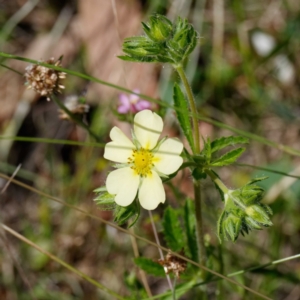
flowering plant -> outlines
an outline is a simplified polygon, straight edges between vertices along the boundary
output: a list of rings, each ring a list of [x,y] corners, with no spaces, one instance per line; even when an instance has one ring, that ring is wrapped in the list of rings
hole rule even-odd
[[[150,210],[154,209],[161,203],[165,203],[165,192],[163,188],[162,181],[160,177],[164,177],[178,170],[184,160],[179,156],[183,149],[183,145],[179,140],[172,138],[163,139],[159,142],[158,140],[163,128],[163,120],[156,114],[147,109],[136,114],[134,121],[133,143],[130,141],[118,127],[114,127],[110,133],[111,141],[105,147],[104,158],[119,163],[116,170],[111,172],[107,177],[106,186],[108,193],[115,195],[115,202],[121,206],[127,206],[132,203],[138,193],[139,202],[143,208]]]

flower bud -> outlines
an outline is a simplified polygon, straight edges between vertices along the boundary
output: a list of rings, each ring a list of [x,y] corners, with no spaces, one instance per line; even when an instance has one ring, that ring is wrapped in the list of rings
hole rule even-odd
[[[247,216],[245,218],[245,222],[248,228],[251,229],[261,230],[262,229],[260,225],[254,220],[251,217]]]
[[[154,14],[156,15],[151,16],[148,24],[142,23],[144,31],[149,38],[155,42],[165,42],[170,35],[172,31],[172,24],[170,20],[163,16],[158,14]]]
[[[268,215],[269,211],[267,213],[263,206],[259,205],[253,205],[251,206],[250,206],[245,209],[245,213],[255,221],[262,225],[267,227],[272,225],[272,223]]]
[[[183,20],[179,17],[178,17],[175,24],[175,28],[173,33],[173,37],[169,40],[167,42],[168,51],[175,61],[180,62],[186,58],[195,48],[197,43],[197,33],[194,29],[192,25],[187,22],[187,20]]]
[[[227,237],[228,235],[232,241],[235,241],[237,238],[239,234],[241,228],[242,222],[241,218],[238,217],[230,213],[226,219],[224,220],[222,225],[223,227],[223,232],[226,233]]]

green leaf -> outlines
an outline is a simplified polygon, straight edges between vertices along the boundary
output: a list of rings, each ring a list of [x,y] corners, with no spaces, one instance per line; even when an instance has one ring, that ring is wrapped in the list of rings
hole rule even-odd
[[[212,151],[211,150],[211,145],[209,137],[208,137],[206,141],[203,138],[204,142],[204,148],[202,152],[204,155],[206,159],[207,164],[209,164],[210,163]]]
[[[104,186],[105,187],[100,187],[94,190],[97,194],[96,198],[94,198],[94,200],[99,207],[100,205],[100,209],[105,210],[112,210],[114,209],[116,205],[115,202],[115,195],[109,194],[107,191],[106,187]]]
[[[193,178],[197,179],[195,180],[206,179],[207,175],[203,170],[203,168],[195,168],[192,173]]]
[[[158,60],[154,57],[149,57],[147,56],[143,57],[129,56],[125,55],[127,56],[119,56],[117,57],[125,61],[136,62],[159,62],[159,60]]]
[[[156,276],[165,277],[165,272],[163,267],[158,263],[150,259],[142,257],[139,257],[134,259],[135,264],[144,271],[148,274],[150,274]]]
[[[188,248],[184,250],[189,254],[193,261],[198,261],[198,250],[196,238],[196,228],[195,209],[193,200],[187,199],[184,208],[184,224],[187,240],[187,246]]]
[[[224,210],[223,210],[218,220],[217,225],[217,234],[220,242],[221,244],[224,238],[223,222],[227,215],[227,212]]]
[[[175,108],[177,108],[176,112],[178,120],[184,134],[188,141],[190,145],[191,149],[194,149],[194,145],[192,129],[191,124],[189,117],[189,111],[188,107],[187,102],[182,91],[177,83],[175,83],[174,88],[174,96],[173,94],[174,104]]]
[[[259,182],[265,180],[269,178],[268,176],[264,176],[264,177],[255,178],[248,182],[246,185],[252,185],[254,183]]]
[[[238,148],[228,152],[211,163],[210,165],[214,167],[218,167],[228,165],[234,163],[241,155],[245,150],[245,148]]]
[[[169,206],[165,211],[162,222],[164,235],[166,241],[169,248],[174,251],[180,251],[184,246],[184,237],[183,232],[178,216],[178,212]]]
[[[129,228],[133,226],[137,221],[140,215],[140,208],[139,204],[135,201],[133,203],[128,206],[124,207],[117,205],[114,213],[114,223],[115,221],[118,225],[122,225],[126,222],[133,217],[134,217],[133,222],[127,227]]]
[[[107,190],[106,186],[101,186],[103,187],[100,187],[92,191],[96,193],[103,192],[107,191]]]
[[[249,143],[249,139],[244,137],[238,136],[231,136],[227,137],[222,137],[218,139],[213,141],[211,144],[211,152],[213,153],[222,149],[228,146],[232,146],[238,144],[245,144]]]

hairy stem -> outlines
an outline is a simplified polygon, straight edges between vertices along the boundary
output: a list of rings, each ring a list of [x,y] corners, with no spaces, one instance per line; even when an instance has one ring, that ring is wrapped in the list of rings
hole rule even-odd
[[[206,252],[204,242],[203,222],[202,213],[201,191],[201,189],[199,181],[194,181],[194,185],[195,205],[196,225],[197,242],[198,248],[198,259],[201,265],[205,265],[206,259]]]
[[[198,251],[198,257],[200,264],[205,265],[206,259],[204,240],[203,222],[202,215],[201,190],[200,181],[194,181],[194,188],[195,206],[196,224],[196,228]],[[175,66],[175,67],[180,77],[185,88],[189,103],[190,108],[192,115],[192,119],[194,134],[194,139],[195,149],[193,149],[194,154],[200,154],[200,136],[197,115],[197,111],[194,96],[182,66],[183,65]]]
[[[228,193],[228,189],[225,185],[216,174],[212,171],[208,169],[204,171],[206,172],[206,174],[210,176],[211,180],[215,183],[224,194],[227,194]]]

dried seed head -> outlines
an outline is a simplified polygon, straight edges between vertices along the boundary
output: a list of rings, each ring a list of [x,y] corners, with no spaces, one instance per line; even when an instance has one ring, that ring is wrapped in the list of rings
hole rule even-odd
[[[79,96],[75,95],[71,95],[67,97],[66,98],[64,102],[65,107],[72,113],[78,115],[82,115],[88,112],[89,110],[89,105],[82,103],[81,104],[79,100],[80,100]],[[65,112],[62,110],[60,109],[58,110],[59,114],[59,118],[65,120],[70,120],[70,119],[69,115]]]
[[[180,273],[183,273],[185,270],[187,266],[187,262],[178,257],[172,254],[170,250],[169,251],[164,260],[162,259],[158,260],[158,263],[163,266],[166,274],[173,272],[174,275],[178,278],[180,277]],[[183,250],[181,250],[180,254],[182,255],[184,254]]]
[[[66,77],[66,73],[55,70],[39,65],[30,65],[26,67],[26,71],[24,75],[26,79],[26,84],[29,86],[27,87],[32,89],[38,93],[42,96],[46,96],[49,102],[51,94],[61,93],[61,90],[65,88],[60,81]],[[44,62],[55,66],[61,66],[61,59],[56,61],[52,58]]]

